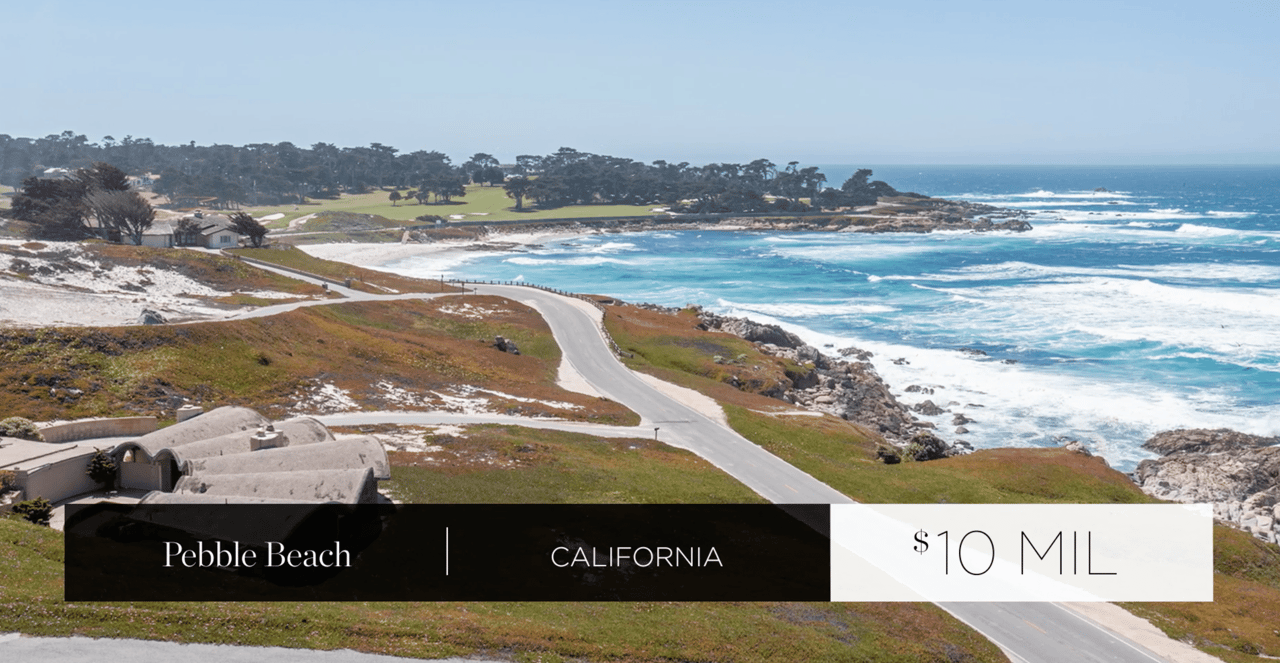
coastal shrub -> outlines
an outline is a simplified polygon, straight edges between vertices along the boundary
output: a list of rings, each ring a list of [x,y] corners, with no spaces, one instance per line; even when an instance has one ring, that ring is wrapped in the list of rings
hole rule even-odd
[[[13,512],[30,522],[39,525],[48,526],[51,520],[53,507],[50,501],[42,497],[38,497],[33,499],[17,503],[13,508]]]
[[[90,460],[86,472],[87,475],[96,482],[109,487],[113,486],[117,471],[117,465],[110,455],[100,449],[96,449],[94,454]]]
[[[17,438],[34,441],[43,441],[43,438],[39,431],[31,420],[20,417],[10,417],[0,421],[0,436]]]
[[[9,470],[0,470],[0,494],[16,489],[16,472]]]

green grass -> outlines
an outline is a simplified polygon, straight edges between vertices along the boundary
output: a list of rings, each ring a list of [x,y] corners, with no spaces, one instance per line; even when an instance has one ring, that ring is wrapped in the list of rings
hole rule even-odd
[[[513,199],[507,197],[501,187],[471,185],[466,188],[466,196],[447,203],[430,203],[423,205],[415,201],[391,203],[388,190],[379,190],[362,194],[344,195],[335,200],[311,199],[296,210],[292,204],[266,207],[245,208],[257,218],[281,212],[285,217],[266,223],[271,228],[286,227],[290,220],[321,211],[338,211],[381,216],[394,221],[409,222],[421,215],[439,215],[448,220],[451,215],[465,215],[465,221],[533,220],[552,218],[576,218],[606,216],[643,216],[652,214],[652,205],[578,205],[543,210],[515,212]],[[298,230],[313,230],[307,225]]]
[[[399,500],[408,503],[543,503],[547,504],[678,503],[765,503],[764,499],[692,453],[646,439],[603,439],[575,433],[503,426],[473,426],[461,437],[439,436],[427,442],[442,446],[444,450],[427,453],[392,452],[393,478],[386,488]]]
[[[618,602],[614,603],[493,602],[309,603],[206,602],[72,603],[63,601],[63,539],[58,532],[13,519],[0,519],[0,631],[49,636],[73,635],[320,649],[341,649],[424,658],[477,655],[527,661],[625,661],[667,663],[671,661],[885,661],[896,662],[1005,661],[996,647],[931,604],[727,603]],[[463,495],[453,494],[446,501],[458,501]]]
[[[560,351],[543,319],[528,307],[501,298],[469,296],[422,301],[352,302],[303,309],[264,318],[184,325],[113,328],[61,328],[0,330],[0,412],[25,416],[34,420],[145,414],[170,417],[169,396],[181,396],[209,407],[244,404],[275,418],[284,417],[321,383],[337,385],[365,409],[404,408],[376,384],[385,382],[428,398],[432,390],[451,390],[453,385],[466,384],[542,401],[569,402],[573,408],[492,398],[494,410],[634,425],[639,417],[615,403],[562,390],[554,386]],[[494,334],[516,339],[527,351],[518,356],[491,348]],[[487,318],[479,323],[451,311],[461,303],[486,311]],[[72,399],[66,393],[77,388],[84,393]]]
[[[1147,503],[1158,501],[1143,494],[1125,475],[1110,469],[1098,458],[1091,458],[1058,449],[997,449],[943,460],[885,465],[872,457],[876,441],[858,429],[832,417],[776,417],[735,406],[725,406],[730,424],[740,434],[859,502],[874,503]]]

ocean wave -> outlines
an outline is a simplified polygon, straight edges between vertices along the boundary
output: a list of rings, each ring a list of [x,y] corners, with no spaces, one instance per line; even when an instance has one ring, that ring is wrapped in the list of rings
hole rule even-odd
[[[740,311],[784,318],[807,318],[840,315],[851,315],[895,312],[899,309],[887,305],[863,303],[850,300],[828,303],[786,303],[780,304],[735,302],[721,298],[717,300],[716,306]]]
[[[596,245],[583,243],[582,251],[589,253],[614,253],[625,250],[636,249],[636,244],[629,242],[621,242],[609,241],[602,244]]]
[[[1120,223],[1102,223],[1103,217],[1092,217],[1080,222],[1065,217],[1062,222],[1040,222],[1024,235],[1030,239],[1102,242],[1126,241],[1178,243],[1191,244],[1206,241],[1230,240],[1251,242],[1261,244],[1271,241],[1280,241],[1280,232],[1274,231],[1249,229],[1245,230],[1190,223],[1162,216],[1146,221],[1139,220]]]
[[[1224,228],[1187,223],[1183,223],[1174,231],[1178,233],[1206,237],[1220,237],[1243,234],[1240,231],[1228,228]]]
[[[949,197],[972,200],[995,200],[1029,198],[1069,199],[1124,199],[1131,198],[1131,192],[1117,191],[1070,191],[1061,193],[1045,190],[1038,190],[1033,192],[1009,194],[977,194],[967,193]]]
[[[1047,201],[1009,201],[1003,202],[998,206],[1013,208],[1028,208],[1049,207],[1053,208],[1074,206],[1079,207],[1093,206],[1100,207],[1136,206],[1144,204],[1127,200],[1123,201],[1114,200],[1102,202],[1083,200],[1049,200]]]
[[[914,275],[883,275],[876,280],[951,282],[994,280],[1039,280],[1072,277],[1098,276],[1143,279],[1171,279],[1183,281],[1202,281],[1206,283],[1222,283],[1230,281],[1253,283],[1280,281],[1280,265],[1213,263],[1172,263],[1161,265],[1117,265],[1113,267],[1051,266],[1015,261],[969,266],[945,272]]]
[[[525,256],[516,256],[504,260],[503,262],[517,265],[536,266],[554,265],[561,266],[580,266],[608,264],[634,265],[641,261],[625,260],[600,256],[582,256],[566,258],[536,258]]]
[[[1257,361],[1280,364],[1280,353],[1275,330],[1280,327],[1280,291],[1261,291],[1246,288],[1206,287],[1161,284],[1144,279],[1087,276],[1063,278],[1050,282],[1005,286],[987,285],[965,288],[931,288],[913,283],[914,287],[946,294],[953,301],[964,301],[964,306],[936,309],[912,321],[917,327],[942,329],[955,334],[968,333],[1072,354],[1114,344],[1147,343],[1181,351],[1208,351],[1226,362]]]
[[[1175,427],[1227,427],[1258,434],[1280,433],[1280,413],[1240,406],[1232,393],[1162,386],[1139,380],[1116,379],[1104,382],[1072,372],[1070,366],[1037,366],[977,360],[951,349],[932,349],[826,333],[773,317],[745,312],[750,317],[764,323],[778,324],[815,347],[832,346],[838,348],[853,345],[872,352],[874,367],[908,405],[928,398],[948,409],[948,414],[933,418],[945,439],[960,437],[948,432],[952,413],[963,412],[975,420],[962,437],[980,448],[1012,446],[1058,446],[1060,437],[1082,440],[1124,472],[1153,455],[1141,449],[1140,444],[1156,432]],[[901,391],[910,384],[931,385],[936,393],[923,397]]]

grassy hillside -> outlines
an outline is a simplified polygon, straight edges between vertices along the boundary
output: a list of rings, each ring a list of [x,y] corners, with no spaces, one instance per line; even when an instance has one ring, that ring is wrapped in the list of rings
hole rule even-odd
[[[435,281],[412,278],[315,257],[295,247],[285,245],[277,248],[243,249],[232,249],[230,253],[340,281],[351,279],[353,289],[377,294],[458,292],[459,288]]]
[[[630,661],[639,662],[702,661],[751,662],[784,661],[996,662],[1006,660],[996,647],[931,604],[724,603],[620,602],[611,603],[493,602],[331,603],[71,603],[63,601],[62,536],[57,532],[12,519],[0,519],[0,632],[14,631],[32,635],[70,635],[333,649],[348,648],[366,652],[430,658],[476,654],[525,661]]]
[[[471,426],[462,434],[425,436],[428,443],[437,448],[429,452],[392,452],[393,479],[384,486],[396,500],[408,503],[472,503],[603,504],[626,503],[665,504],[700,503],[764,503],[763,498],[696,455],[649,439],[606,439],[575,433],[504,426]]]
[[[635,415],[615,403],[562,390],[554,385],[560,352],[542,318],[531,309],[508,299],[471,296],[435,300],[351,303],[305,309],[260,319],[155,327],[0,330],[0,413],[38,420],[136,414],[171,416],[174,397],[184,397],[207,406],[245,405],[277,418],[290,412],[332,409],[322,397],[325,384],[344,391],[357,407],[423,409],[443,406],[431,391],[457,395],[454,385],[463,384],[553,403],[523,402],[496,395],[490,399],[495,410],[615,423],[636,423]],[[495,334],[515,340],[524,354],[512,355],[490,347]]]

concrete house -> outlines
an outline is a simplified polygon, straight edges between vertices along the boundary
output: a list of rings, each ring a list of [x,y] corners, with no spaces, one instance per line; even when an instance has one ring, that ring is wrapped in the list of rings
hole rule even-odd
[[[153,491],[143,498],[143,503],[308,503],[377,504],[377,481],[390,479],[389,461],[379,440],[368,436],[336,440],[326,427],[310,417],[301,417],[274,424],[248,408],[222,407],[117,446],[112,453],[119,465],[120,487]]]

